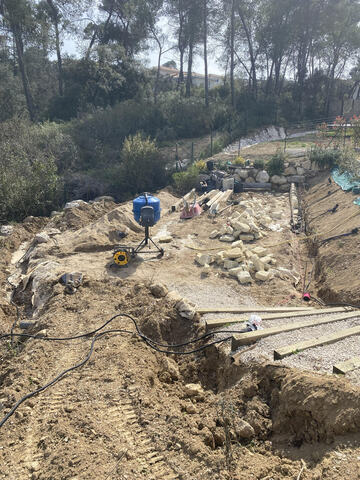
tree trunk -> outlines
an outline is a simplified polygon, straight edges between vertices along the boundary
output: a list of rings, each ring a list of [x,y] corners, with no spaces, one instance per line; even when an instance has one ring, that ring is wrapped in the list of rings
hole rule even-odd
[[[256,63],[256,59],[254,53],[253,45],[251,37],[250,32],[246,23],[246,20],[240,6],[238,6],[238,12],[245,32],[248,44],[251,65],[252,79],[252,88],[253,94],[256,99],[257,95],[257,82]]]
[[[194,45],[194,41],[193,37],[190,39],[189,46],[188,68],[187,74],[186,87],[186,97],[190,97],[191,96],[192,76],[193,54]]]
[[[157,72],[154,89],[154,103],[157,104],[157,100],[158,90],[160,75],[161,62],[162,50],[162,46],[160,41],[156,38],[157,44],[158,42],[159,50],[158,59]]]
[[[21,32],[19,26],[12,23],[11,25],[11,29],[13,33],[16,47],[17,54],[17,58],[21,75],[23,86],[25,96],[28,110],[31,121],[35,121],[36,117],[35,107],[29,81],[23,56],[23,42]]]
[[[203,26],[204,30],[204,57],[205,83],[204,87],[205,89],[205,106],[209,108],[209,89],[208,68],[207,47],[207,39],[208,31],[207,33],[208,28],[207,21],[207,0],[203,0],[203,6],[204,12],[203,10],[204,22]]]
[[[59,22],[59,13],[52,0],[46,0],[52,13],[52,19],[54,24],[55,32],[56,49],[57,59],[58,73],[59,95],[63,96],[64,92],[64,87],[62,59],[60,45]]]
[[[235,97],[234,74],[235,65],[234,56],[235,33],[235,0],[232,0],[231,7],[231,11],[230,34],[230,82],[231,100],[231,104],[235,109]]]

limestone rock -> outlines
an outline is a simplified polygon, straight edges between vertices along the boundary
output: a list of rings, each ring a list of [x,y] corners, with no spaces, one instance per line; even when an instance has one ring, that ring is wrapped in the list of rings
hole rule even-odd
[[[255,274],[255,278],[260,281],[267,281],[270,277],[270,273],[267,271],[259,271]]]
[[[250,226],[243,222],[241,222],[235,221],[237,222],[233,222],[233,226],[236,232],[239,232],[239,234],[244,233],[249,233],[251,229]]]
[[[302,167],[306,170],[311,170],[311,162],[310,160],[306,160],[302,162]]]
[[[227,270],[233,269],[237,267],[238,267],[238,262],[231,260],[228,259],[224,261],[224,268]]]
[[[247,177],[248,179],[249,171],[245,169],[236,169],[236,174],[238,174],[241,179],[245,180]]]
[[[168,290],[163,284],[157,283],[150,286],[150,290],[152,294],[153,295],[157,298],[161,298],[166,296],[168,294]]]
[[[256,176],[256,182],[262,183],[266,183],[268,182],[270,178],[268,173],[264,170],[261,170]]]
[[[241,271],[243,272],[239,272],[239,273],[237,276],[239,283],[244,284],[252,283],[253,281],[253,280],[249,272],[247,271]]]
[[[78,200],[76,200],[66,203],[64,207],[65,210],[73,208],[76,208],[82,205],[86,204],[86,202],[80,199]]]
[[[212,257],[208,254],[197,254],[196,259],[195,257],[196,264],[197,262],[200,266],[204,266],[209,265],[212,261]]]
[[[184,386],[184,392],[185,396],[190,398],[195,397],[195,398],[198,397],[203,398],[204,396],[204,391],[201,385],[199,384],[188,384]]]
[[[14,229],[14,227],[10,225],[4,225],[0,227],[0,236],[9,236],[13,233]]]
[[[240,240],[237,241],[232,243],[232,248],[241,248],[242,250],[243,246],[243,242]]]
[[[224,258],[230,259],[241,258],[243,255],[243,250],[240,248],[235,248],[225,251],[224,256]]]
[[[304,175],[305,171],[305,169],[303,167],[297,166],[296,171],[297,169],[297,175],[301,175],[300,176]]]
[[[46,243],[50,241],[50,236],[45,233],[40,233],[36,235],[35,234],[34,240],[34,244],[39,244]]]
[[[236,278],[238,277],[238,275],[244,271],[244,268],[238,266],[238,267],[231,269],[228,271],[229,275]]]
[[[178,292],[174,291],[170,291],[167,295],[167,300],[174,302],[178,302],[182,300],[182,297]]]
[[[254,235],[252,234],[242,234],[239,236],[240,240],[247,242],[250,242],[254,240]]]
[[[241,419],[236,419],[235,430],[237,435],[239,439],[245,439],[250,440],[255,437],[255,432],[253,427],[247,422]]]
[[[220,241],[225,242],[231,243],[235,241],[237,239],[232,235],[223,235],[220,237]]]
[[[245,181],[245,183],[256,183],[254,178],[252,177],[248,177]]]
[[[292,175],[296,175],[297,173],[297,171],[295,167],[294,166],[290,166],[285,169],[284,174],[287,176]]]
[[[264,269],[264,262],[256,255],[255,255],[251,257],[251,261],[253,262],[254,267],[256,271],[256,272],[265,270]]]
[[[173,241],[173,237],[170,235],[167,235],[163,236],[158,239],[159,243],[171,243]]]
[[[275,175],[271,177],[271,183],[278,185],[286,184],[287,182],[287,181],[286,177],[282,175],[282,176]]]
[[[176,309],[181,317],[191,320],[195,317],[196,312],[195,308],[186,301],[184,300],[180,300],[176,305]]]
[[[218,230],[214,230],[210,233],[209,237],[210,239],[214,239],[218,237],[219,233]]]
[[[257,255],[259,257],[263,257],[267,255],[267,250],[265,248],[258,246],[253,249],[253,253]]]
[[[282,211],[274,211],[270,214],[272,218],[273,219],[278,220],[282,219],[283,213]]]

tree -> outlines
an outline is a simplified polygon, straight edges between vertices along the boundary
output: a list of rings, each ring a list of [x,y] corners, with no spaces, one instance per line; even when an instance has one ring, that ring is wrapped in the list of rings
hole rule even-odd
[[[35,29],[34,20],[34,14],[30,2],[27,0],[0,0],[0,14],[2,18],[3,28],[7,29],[11,32],[15,45],[17,58],[23,86],[24,93],[26,100],[28,112],[31,120],[34,121],[36,117],[36,110],[32,93],[28,76],[27,67],[24,58],[24,39]]]

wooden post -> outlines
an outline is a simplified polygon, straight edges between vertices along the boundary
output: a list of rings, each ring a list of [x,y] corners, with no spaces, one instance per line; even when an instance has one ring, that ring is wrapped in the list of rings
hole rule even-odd
[[[239,138],[238,151],[238,156],[240,156],[241,146],[241,138]]]
[[[344,149],[346,145],[346,141],[347,127],[347,123],[345,123],[344,139],[343,143]]]
[[[194,142],[192,142],[191,147],[191,163],[195,162],[194,161]]]
[[[211,128],[210,137],[210,148],[211,158],[213,155],[213,131]]]
[[[284,148],[284,152],[286,152],[287,144],[287,129],[285,129],[285,137]]]

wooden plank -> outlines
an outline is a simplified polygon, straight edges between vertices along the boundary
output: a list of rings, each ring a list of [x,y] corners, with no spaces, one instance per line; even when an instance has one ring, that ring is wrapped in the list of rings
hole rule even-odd
[[[360,357],[354,357],[346,361],[342,362],[341,362],[333,366],[333,373],[336,374],[345,374],[354,370],[360,368]]]
[[[301,352],[305,350],[319,346],[335,343],[340,340],[356,335],[360,335],[360,325],[352,328],[348,328],[331,334],[301,342],[296,343],[285,347],[280,348],[274,351],[274,360],[282,359],[293,354]]]
[[[239,334],[232,337],[232,350],[235,351],[239,346],[246,345],[253,343],[260,339],[273,335],[279,334],[303,328],[311,327],[353,318],[360,317],[360,311],[355,311],[346,313],[332,317],[327,316],[319,320],[309,321],[294,323],[277,327],[273,327],[261,330]]]
[[[286,318],[295,318],[299,317],[319,315],[331,313],[335,313],[346,312],[350,310],[349,308],[345,307],[335,307],[337,308],[321,309],[313,309],[306,311],[298,311],[286,313],[279,313],[267,314],[260,316],[264,320],[270,320]],[[227,324],[240,323],[248,320],[248,316],[243,316],[241,317],[237,317],[231,318],[206,320],[206,324],[208,329],[220,327]]]
[[[238,306],[240,307],[229,308],[221,307],[207,308],[203,308],[197,309],[197,312],[201,314],[216,313],[232,313],[265,312],[286,312],[307,311],[311,311],[315,309],[307,307],[258,307]],[[316,310],[322,312],[320,309]]]
[[[176,202],[174,206],[170,208],[169,213],[172,213],[172,208],[175,207],[175,211],[177,211],[179,207],[183,204],[183,200],[189,200],[191,196],[193,196],[195,193],[195,188],[193,188],[193,189],[186,194],[186,195]]]

